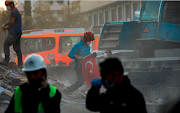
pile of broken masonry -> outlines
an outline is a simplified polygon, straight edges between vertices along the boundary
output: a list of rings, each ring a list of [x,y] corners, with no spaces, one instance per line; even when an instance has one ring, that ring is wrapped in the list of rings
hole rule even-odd
[[[10,102],[11,98],[13,95],[16,87],[25,82],[27,82],[27,79],[24,73],[19,71],[16,65],[16,63],[12,62],[11,61],[8,67],[6,66],[0,65],[0,113],[4,113],[4,112],[8,106],[8,105]],[[64,105],[70,104],[74,104],[73,103],[77,105],[77,103],[82,103],[84,106],[85,96],[85,91],[83,89],[79,88],[80,89],[76,91],[71,95],[72,99],[70,98],[67,100],[62,98],[62,103],[64,103]],[[47,80],[50,85],[53,85],[57,87],[59,91],[61,91],[65,88],[71,85],[71,84],[65,82],[59,79],[52,78],[51,76],[48,76]]]

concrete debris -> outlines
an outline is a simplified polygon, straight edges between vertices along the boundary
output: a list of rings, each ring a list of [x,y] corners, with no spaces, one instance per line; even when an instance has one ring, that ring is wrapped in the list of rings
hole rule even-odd
[[[11,98],[13,95],[16,87],[23,83],[27,81],[27,78],[20,72],[19,72],[17,68],[16,63],[12,62],[10,62],[9,66],[6,66],[0,65],[0,112],[4,113],[10,102]]]
[[[5,103],[9,104],[11,102],[7,100],[4,100],[3,103]]]
[[[12,91],[4,90],[3,93],[11,97],[13,96],[13,93],[10,92]]]
[[[5,89],[1,87],[0,87],[0,95]]]
[[[24,73],[17,69],[17,67],[14,62],[11,62],[9,66],[4,66],[0,65],[0,113],[5,111],[7,107],[10,102],[11,98],[13,95],[16,87],[23,83],[28,81]],[[87,85],[84,84],[82,87],[77,90],[73,92],[69,95],[67,95],[68,99],[66,101],[63,97],[61,104],[75,108],[77,108],[77,105],[78,107],[81,112],[81,109],[85,110],[85,100],[87,89]],[[62,90],[63,90],[68,87],[72,85],[71,84],[68,80],[64,80],[64,81],[60,79],[54,78],[52,76],[48,76],[47,81],[50,85],[52,85],[56,86],[59,91],[62,92]],[[62,110],[66,108],[67,107],[63,107]]]
[[[0,107],[0,113],[4,113],[8,106],[8,104],[2,104],[4,105]]]
[[[6,100],[10,101],[11,99],[12,98],[3,93],[1,93],[0,100],[2,101]]]
[[[54,85],[56,82],[50,79],[49,78],[47,82],[51,85]]]

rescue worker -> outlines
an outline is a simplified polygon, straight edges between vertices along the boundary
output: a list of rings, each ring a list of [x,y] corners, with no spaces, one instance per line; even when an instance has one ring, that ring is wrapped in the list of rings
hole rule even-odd
[[[110,58],[112,54],[111,50],[106,50],[103,54],[104,57],[106,58]]]
[[[39,55],[33,54],[27,57],[25,61],[24,68],[22,69],[25,73],[27,77],[28,80],[29,81],[17,87],[9,105],[5,113],[41,113],[39,112],[48,113],[60,113],[60,107],[61,93],[57,90],[58,89],[54,86],[49,85],[46,79],[47,79],[47,75],[45,62],[43,58]]]
[[[116,58],[108,58],[110,59],[106,59],[104,62],[100,63],[100,74],[102,79],[96,78],[91,81],[92,86],[88,92],[87,94],[86,101],[86,108],[90,110],[91,111],[103,113],[146,113],[146,110],[145,101],[142,94],[135,88],[130,84],[130,81],[127,76],[123,76],[124,70],[122,65],[120,61]],[[108,90],[104,93],[100,94],[100,89],[102,85]]]
[[[10,56],[10,52],[9,48],[12,44],[14,49],[17,54],[18,58],[18,67],[21,68],[22,68],[22,55],[20,45],[20,41],[22,33],[22,28],[21,15],[18,10],[15,6],[14,3],[14,1],[7,0],[6,2],[5,0],[5,4],[7,8],[7,10],[11,11],[11,14],[8,22],[2,25],[2,28],[5,32],[7,25],[8,27],[8,35],[4,43],[4,47],[5,59],[1,62],[0,63],[0,64],[8,66],[9,64]]]
[[[51,66],[57,66],[55,62],[55,59],[51,59],[50,62],[51,62]]]
[[[62,61],[58,61],[58,65],[57,63],[56,66],[63,66],[63,65]]]
[[[94,38],[94,34],[90,31],[88,31],[84,33],[83,38],[83,39],[76,44],[74,46],[68,55],[71,59],[75,59],[74,62],[74,67],[76,72],[77,80],[76,82],[69,87],[62,91],[66,94],[68,94],[74,91],[80,87],[84,84],[84,79],[82,73],[82,68],[81,61],[84,59],[82,58],[91,54],[90,51],[90,45],[92,40],[93,42]],[[93,53],[95,57],[96,57],[96,53]]]

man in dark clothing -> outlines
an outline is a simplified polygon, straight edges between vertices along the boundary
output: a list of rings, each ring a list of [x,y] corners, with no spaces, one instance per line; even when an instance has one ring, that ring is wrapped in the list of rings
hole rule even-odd
[[[28,79],[28,82],[23,84],[16,88],[15,92],[7,109],[5,112],[6,113],[50,113],[60,113],[60,108],[61,94],[57,89],[55,86],[52,86],[48,84],[46,80],[47,78],[46,68],[44,60],[40,55],[38,55],[32,54],[34,55],[30,55],[26,58],[25,63],[23,70],[25,73]]]
[[[130,84],[130,82],[127,76],[123,76],[124,70],[120,61],[116,58],[108,58],[110,59],[106,59],[104,62],[100,63],[100,71],[102,79],[93,79],[91,82],[92,86],[90,90],[88,92],[86,100],[86,108],[90,110],[91,111],[100,111],[100,113],[146,113],[146,108],[144,99],[142,94]],[[100,93],[99,89],[100,90],[102,83],[107,90],[105,93],[101,94]]]
[[[8,22],[4,24],[3,25],[2,27],[4,31],[7,30],[7,29],[4,29],[8,26],[8,35],[4,43],[4,47],[5,59],[1,62],[0,63],[0,64],[8,66],[9,64],[9,59],[10,61],[9,55],[10,57],[10,52],[9,48],[12,44],[14,49],[17,54],[18,58],[18,67],[21,68],[22,68],[22,54],[20,46],[20,41],[22,33],[22,26],[21,15],[16,7],[15,8],[14,1],[8,0],[4,2],[6,3],[5,4],[7,8],[7,10],[11,11],[11,14]]]

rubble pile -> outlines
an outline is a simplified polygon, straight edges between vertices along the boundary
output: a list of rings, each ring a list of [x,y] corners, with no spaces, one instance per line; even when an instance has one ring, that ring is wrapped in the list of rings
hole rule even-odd
[[[4,112],[8,106],[9,102],[10,104],[11,97],[12,97],[16,87],[18,86],[24,82],[28,81],[27,80],[23,73],[19,71],[18,70],[16,64],[14,62],[10,62],[9,66],[6,66],[0,65],[0,113],[4,113]]]
[[[0,65],[0,113],[4,113],[10,102],[11,98],[13,95],[16,87],[25,82],[27,82],[27,79],[24,73],[19,70],[14,62],[10,62],[9,66],[6,66]],[[78,88],[80,89],[72,93],[69,97],[69,99],[66,99],[62,98],[61,105],[61,109],[63,113],[68,113],[67,110],[69,111],[70,110],[74,111],[76,107],[78,113],[81,111],[86,111],[85,104],[85,98],[86,94],[84,93],[88,92],[82,88],[84,87],[80,88]],[[48,76],[47,80],[50,85],[53,85],[57,87],[60,92],[67,87],[69,87],[71,84],[64,81],[60,79],[54,78],[50,76]],[[71,106],[71,109],[70,108]]]
[[[63,96],[62,90],[65,89],[65,88],[70,86],[71,84],[59,79],[56,79],[50,76],[48,78],[48,82],[51,86],[52,85],[56,86],[61,93],[62,95],[61,103],[60,108],[61,106],[61,112],[64,113],[72,113],[70,112],[77,113],[91,113],[90,111],[86,109],[85,104],[86,95],[87,91],[87,87],[86,87],[87,85],[85,84],[77,90],[72,93],[68,97],[68,99],[64,98],[65,96],[64,94]]]

